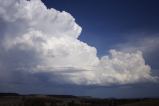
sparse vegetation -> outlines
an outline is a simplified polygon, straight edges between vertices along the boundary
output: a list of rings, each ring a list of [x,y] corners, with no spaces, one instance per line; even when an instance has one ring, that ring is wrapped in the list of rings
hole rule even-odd
[[[69,95],[21,95],[13,93],[0,93],[0,106],[159,106],[159,99],[102,99],[87,97],[80,97]]]

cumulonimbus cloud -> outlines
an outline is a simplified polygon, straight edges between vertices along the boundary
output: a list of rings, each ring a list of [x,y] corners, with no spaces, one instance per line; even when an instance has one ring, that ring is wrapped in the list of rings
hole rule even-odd
[[[14,76],[13,73],[28,73],[33,75],[36,73],[50,73],[49,77],[49,81],[55,81],[55,79],[57,83],[66,83],[84,85],[99,85],[122,84],[126,84],[138,82],[149,81],[156,81],[157,77],[151,75],[151,69],[149,65],[146,65],[141,51],[137,51],[129,53],[124,51],[110,50],[109,55],[102,56],[101,58],[97,57],[97,51],[95,47],[90,46],[86,43],[79,40],[78,38],[80,35],[82,28],[76,23],[74,18],[68,13],[64,11],[61,12],[54,9],[53,8],[49,9],[43,4],[41,0],[0,0],[0,50],[0,80],[7,80],[12,76],[11,80],[14,80]]]

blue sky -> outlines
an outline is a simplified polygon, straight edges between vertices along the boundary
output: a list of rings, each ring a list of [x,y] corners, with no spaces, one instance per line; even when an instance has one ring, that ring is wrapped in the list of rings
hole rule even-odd
[[[159,6],[158,8],[159,1],[155,0],[98,0],[42,0],[45,5],[45,7],[40,0],[28,0],[30,1],[22,0],[8,0],[5,5],[4,1],[0,1],[0,19],[0,49],[2,50],[0,53],[0,92],[15,92],[28,94],[29,93],[54,94],[68,94],[84,96],[102,97],[125,98],[148,97],[159,97],[159,86],[158,82],[159,72],[159,11]],[[54,8],[52,12],[45,8]],[[80,32],[82,27],[81,35]],[[20,5],[15,5],[16,3]]]
[[[159,16],[158,9],[159,11],[158,4],[159,2],[156,0],[148,1],[150,0],[122,0],[118,1],[118,0],[113,1],[107,0],[80,0],[82,1],[76,0],[48,0],[44,1],[49,8],[53,7],[58,10],[62,11],[66,11],[72,14],[75,18],[77,23],[82,26],[83,30],[80,39],[85,41],[88,43],[97,47],[101,53],[98,54],[103,54],[103,51],[105,46],[109,48],[109,46],[117,44],[123,42],[133,35],[136,39],[141,38],[145,36],[152,36],[157,33],[158,33]],[[146,33],[143,36],[138,34]]]
[[[124,45],[130,42],[133,43],[129,46],[134,46],[138,41],[139,39],[141,43],[144,38],[150,39],[154,39],[159,37],[159,6],[158,8],[159,1],[155,0],[139,0],[141,1],[135,0],[115,0],[113,1],[107,0],[59,0],[44,0],[46,1],[42,1],[47,5],[48,8],[54,8],[61,11],[66,11],[72,14],[75,18],[77,23],[81,26],[82,26],[82,33],[79,39],[83,41],[88,43],[88,44],[96,47],[98,51],[98,56],[102,56],[106,53],[108,53],[109,49],[115,48],[119,48],[117,46],[122,44]],[[155,71],[154,73],[157,73],[159,76],[159,70],[158,72],[159,67],[158,63],[159,57],[157,48],[155,48],[155,50],[151,52],[147,55],[145,55],[146,62],[150,64]]]
[[[50,8],[52,7],[58,10],[62,11],[66,11],[72,14],[75,18],[77,23],[82,26],[83,30],[81,35],[79,39],[83,41],[88,43],[88,44],[96,47],[98,51],[98,55],[101,56],[108,52],[109,49],[116,48],[118,44],[123,44],[123,45],[129,42],[133,42],[133,46],[140,38],[142,43],[142,39],[152,37],[153,38],[159,37],[159,6],[158,8],[159,1],[157,0],[121,0],[112,0],[114,1],[108,0],[45,0],[44,3]],[[151,96],[156,95],[157,90],[159,86],[158,85],[154,86],[148,84],[144,84],[147,85],[145,88],[137,86],[136,86],[134,90],[134,84],[132,88],[130,87],[123,88],[126,93],[124,94],[120,94],[120,90],[123,92],[120,87],[118,88],[108,88],[108,92],[112,92],[108,95],[117,96],[117,97],[120,95],[122,98],[122,95],[129,97],[131,94],[133,97],[138,96],[142,96],[142,95],[146,96],[151,95]],[[146,56],[145,54],[145,56],[146,62],[150,64],[153,70],[153,73],[159,75],[159,54],[158,56],[159,51],[158,50],[154,50]],[[151,91],[151,89],[156,93],[146,93]],[[119,93],[118,96],[113,93],[114,91]],[[97,94],[95,95],[101,95],[101,93]],[[105,94],[101,96],[104,96],[108,94]],[[138,95],[139,91],[141,94]],[[106,87],[106,92],[107,92],[107,88]]]

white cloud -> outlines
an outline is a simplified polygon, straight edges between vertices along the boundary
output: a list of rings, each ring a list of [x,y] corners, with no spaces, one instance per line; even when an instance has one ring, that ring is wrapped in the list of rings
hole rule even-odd
[[[1,41],[0,45],[0,67],[1,75],[9,76],[14,71],[21,73],[39,73],[43,72],[48,73],[53,76],[48,78],[50,81],[54,81],[56,76],[58,79],[57,83],[67,83],[83,85],[98,85],[121,84],[125,84],[146,81],[156,81],[157,77],[151,75],[151,70],[150,66],[145,64],[141,51],[137,51],[130,53],[121,51],[111,50],[109,55],[104,56],[100,59],[96,54],[97,54],[96,48],[88,45],[88,44],[81,41],[78,38],[80,35],[82,28],[76,23],[74,18],[68,13],[64,11],[60,12],[54,9],[47,9],[45,5],[39,0],[32,0],[28,1],[24,0],[0,0],[0,19],[4,25],[3,29],[2,27],[3,32],[0,36]],[[5,79],[2,76],[0,79]]]

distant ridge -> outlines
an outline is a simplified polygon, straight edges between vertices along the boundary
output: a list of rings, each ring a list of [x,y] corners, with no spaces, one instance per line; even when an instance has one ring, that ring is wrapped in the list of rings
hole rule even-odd
[[[20,96],[20,94],[16,93],[0,93],[0,96]]]
[[[60,98],[79,98],[77,96],[69,95],[61,95],[51,94],[49,95],[45,94],[47,95],[43,94],[31,94],[23,95],[16,93],[0,93],[0,96],[46,96]]]
[[[47,96],[60,98],[79,98],[77,96],[69,95],[47,95]]]

